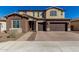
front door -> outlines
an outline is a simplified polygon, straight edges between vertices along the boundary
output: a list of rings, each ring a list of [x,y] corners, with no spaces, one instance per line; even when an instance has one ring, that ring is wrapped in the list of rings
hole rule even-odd
[[[29,21],[30,32],[31,31],[36,31],[36,21]]]

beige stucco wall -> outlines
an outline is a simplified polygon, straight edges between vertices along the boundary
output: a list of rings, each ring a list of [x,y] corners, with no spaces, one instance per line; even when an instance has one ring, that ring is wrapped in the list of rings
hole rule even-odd
[[[1,31],[0,29],[1,32],[6,30],[6,22],[0,22],[1,24]]]
[[[33,16],[33,12],[31,11],[26,12],[27,15]]]
[[[34,12],[35,16],[33,17],[40,18],[42,18],[42,17],[41,13],[43,13],[39,11],[35,11]],[[32,16],[33,16],[33,12],[34,11],[27,11],[27,13],[25,14]],[[38,16],[38,12],[39,12],[39,17]]]
[[[42,11],[35,11],[34,12],[35,16],[33,17],[39,18],[43,18],[42,17],[42,14],[41,16]],[[33,16],[33,11],[21,12],[23,11],[19,12],[19,14],[24,15],[22,14],[26,14],[32,16]],[[39,12],[39,17],[38,16],[38,12]]]
[[[26,13],[21,11],[18,13],[22,15]]]
[[[64,12],[60,11],[62,10],[54,9],[55,8],[51,9],[48,9],[46,12],[46,18],[52,19],[55,18],[53,19],[58,18],[65,18],[64,15],[65,17]],[[50,16],[50,11],[57,11],[57,16]],[[63,13],[63,15],[60,14]]]
[[[51,8],[51,9],[46,10],[46,18],[48,19],[52,19],[55,18],[53,19],[57,18],[55,19],[59,18],[57,19],[61,18],[65,18],[65,12],[55,8]],[[45,11],[27,11],[25,12],[20,11],[19,14],[26,14],[37,18],[42,18],[43,18],[41,14]],[[50,16],[50,11],[57,11],[57,16]],[[34,12],[35,16],[33,16],[33,12]],[[38,16],[38,12],[39,12],[39,17]],[[61,16],[61,14],[62,14],[62,15]]]

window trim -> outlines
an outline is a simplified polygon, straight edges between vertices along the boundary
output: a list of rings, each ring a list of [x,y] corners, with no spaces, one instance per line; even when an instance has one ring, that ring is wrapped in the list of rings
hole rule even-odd
[[[35,17],[35,11],[33,11],[33,17]]]
[[[37,14],[38,12],[38,17],[40,17],[40,12],[38,10]]]
[[[21,28],[21,20],[12,20],[12,24],[11,27],[14,28],[13,25],[13,21],[19,21],[19,28]]]
[[[50,16],[57,16],[57,11],[50,11]],[[54,13],[53,14],[53,12],[54,12]]]

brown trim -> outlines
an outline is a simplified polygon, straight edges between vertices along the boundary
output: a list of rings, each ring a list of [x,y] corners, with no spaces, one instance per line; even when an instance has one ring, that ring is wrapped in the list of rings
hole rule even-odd
[[[17,16],[28,19],[29,18],[25,15],[22,15],[14,13],[6,16],[5,17],[7,18],[11,16]]]
[[[59,10],[64,11],[64,10],[58,7],[50,7],[46,10],[53,9],[54,8]]]
[[[50,24],[65,24],[67,22],[50,22]]]
[[[6,22],[6,20],[0,20],[0,22]]]
[[[70,21],[70,19],[46,19],[46,21]]]
[[[70,21],[70,19],[46,19],[40,18],[36,20],[40,20],[51,21]]]
[[[77,20],[71,20],[71,22],[75,22],[79,21],[79,19]]]

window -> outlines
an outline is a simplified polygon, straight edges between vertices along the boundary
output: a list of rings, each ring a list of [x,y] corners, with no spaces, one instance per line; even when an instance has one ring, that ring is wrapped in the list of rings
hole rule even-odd
[[[33,10],[33,16],[35,16],[35,12]]]
[[[38,13],[38,18],[40,15],[39,14],[39,10]]]
[[[55,11],[51,11],[50,14],[50,16],[57,16],[57,12]]]
[[[42,12],[39,14],[43,17],[44,17],[44,13]]]
[[[20,20],[13,20],[13,28],[20,28]]]

